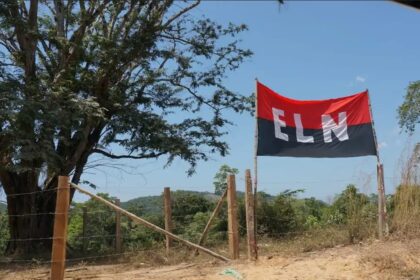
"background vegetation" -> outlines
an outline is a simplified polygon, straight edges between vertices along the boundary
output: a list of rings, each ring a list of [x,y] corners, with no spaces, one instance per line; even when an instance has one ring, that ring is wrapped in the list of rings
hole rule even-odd
[[[342,192],[336,195],[330,204],[315,198],[301,198],[304,194],[304,189],[286,190],[276,195],[259,192],[256,217],[258,235],[262,246],[264,242],[283,242],[301,251],[306,251],[343,244],[357,243],[367,239],[375,238],[377,233],[377,194],[368,195],[363,193],[353,184],[348,184]],[[80,203],[72,202],[69,217],[68,240],[70,256],[95,256],[115,253],[115,213],[102,204],[94,200],[90,200]],[[387,196],[387,211],[391,233],[403,236],[419,235],[420,229],[420,190],[418,168],[420,144],[403,167],[402,180],[395,193]],[[177,190],[171,193],[174,233],[194,242],[198,242],[202,232],[220,196],[214,193]],[[134,223],[122,216],[122,227],[123,248],[125,252],[162,249],[164,245],[164,236]],[[163,196],[141,197],[124,202],[120,205],[131,212],[159,226],[164,228],[163,207]],[[225,246],[227,237],[227,207],[225,202],[207,237],[206,246],[219,247]],[[9,237],[6,210],[3,204],[0,208],[0,252],[4,254]],[[225,190],[221,184],[230,173],[237,173],[236,169],[223,165],[215,177],[215,192],[219,193]],[[240,233],[243,237],[246,233],[244,194],[238,191],[238,215]],[[101,197],[111,201],[117,199],[105,193],[99,193]],[[83,211],[87,213],[85,230],[83,224]]]
[[[277,239],[289,239],[297,236],[328,229],[338,229],[346,234],[347,242],[355,242],[375,235],[376,225],[376,213],[377,209],[376,196],[368,196],[362,193],[353,185],[348,185],[344,191],[337,196],[331,205],[315,198],[298,198],[298,194],[303,193],[303,190],[287,190],[274,196],[261,192],[259,194],[257,214],[258,233],[262,237]],[[81,203],[72,203],[69,220],[68,240],[71,253],[79,255],[83,254],[88,255],[104,254],[114,252],[115,244],[115,213],[99,202],[91,200]],[[172,195],[172,204],[174,232],[193,242],[198,242],[202,232],[219,196],[208,193],[181,191],[174,191]],[[125,250],[142,250],[163,246],[164,236],[138,225],[123,217],[122,226],[123,245]],[[121,205],[128,210],[162,227],[164,226],[163,213],[163,201],[162,196],[150,196],[127,201]],[[216,245],[227,242],[227,207],[224,205],[209,234],[207,245]],[[245,209],[243,193],[238,192],[238,210],[241,235],[245,235]],[[6,241],[8,238],[6,217],[3,213],[0,217],[0,250],[4,250]],[[87,223],[85,231],[85,243],[83,237],[83,207],[87,212]],[[98,194],[111,201],[115,199],[107,194]],[[388,210],[396,209],[391,203]],[[390,201],[398,200],[391,196]]]

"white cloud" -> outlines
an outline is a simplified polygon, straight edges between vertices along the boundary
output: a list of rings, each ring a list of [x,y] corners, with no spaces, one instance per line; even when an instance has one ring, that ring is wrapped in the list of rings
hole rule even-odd
[[[366,78],[359,75],[357,77],[356,75],[355,81],[361,83],[362,83],[366,82]]]
[[[378,145],[378,149],[382,149],[388,146],[389,145],[385,142],[380,142]]]

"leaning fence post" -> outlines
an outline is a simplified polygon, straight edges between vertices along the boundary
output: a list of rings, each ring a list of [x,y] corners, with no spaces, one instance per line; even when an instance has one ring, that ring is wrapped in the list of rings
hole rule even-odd
[[[227,191],[228,211],[228,229],[229,251],[230,255],[232,259],[239,259],[239,241],[238,226],[237,213],[236,194],[236,190],[235,175],[230,174],[227,179],[227,187],[228,193]]]
[[[255,212],[254,207],[254,200],[252,190],[252,184],[250,171],[248,168],[245,172],[245,195],[246,217],[247,239],[248,255],[248,259],[253,260],[257,260],[257,255],[256,244],[255,233],[254,226],[255,228],[254,217]]]
[[[117,253],[119,253],[123,250],[121,250],[122,246],[121,231],[121,213],[118,211],[116,211],[115,214],[116,231],[115,240],[115,248]],[[120,199],[116,198],[118,199],[115,199],[115,203],[119,208],[120,206]]]
[[[220,210],[221,209],[225,198],[226,198],[227,194],[227,189],[226,189],[220,198],[217,204],[208,221],[206,225],[198,243],[199,246],[203,245],[207,237],[207,235],[210,229],[210,227],[214,219],[218,214]],[[199,253],[198,249],[196,249],[194,255],[198,255]]]
[[[164,191],[164,208],[165,226],[165,230],[169,232],[172,232],[172,220],[171,201],[170,188],[165,186]],[[166,255],[169,256],[171,244],[172,242],[171,238],[167,235],[166,236]]]
[[[69,176],[59,176],[58,182],[56,202],[56,206],[54,224],[54,230],[52,250],[51,267],[51,280],[60,280],[64,279],[65,262],[66,254],[67,225],[68,219],[69,198],[70,193],[69,188]]]

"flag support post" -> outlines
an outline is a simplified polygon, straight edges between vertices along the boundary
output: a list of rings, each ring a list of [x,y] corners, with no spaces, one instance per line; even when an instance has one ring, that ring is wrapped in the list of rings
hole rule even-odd
[[[255,125],[254,146],[254,203],[253,207],[254,215],[254,225],[255,247],[255,260],[259,259],[258,258],[258,254],[257,233],[257,211],[258,199],[257,195],[258,179],[258,162],[257,158],[258,142],[258,87],[257,89],[258,84],[258,80],[256,77],[255,82],[256,80],[255,91]]]
[[[377,140],[376,131],[374,126],[374,122],[370,97],[368,89],[367,91],[368,95],[369,105],[369,109],[371,120],[371,122],[376,151],[377,165],[377,178],[378,200],[378,233],[379,239],[383,240],[384,234],[388,236],[388,227],[386,213],[386,206],[385,189],[384,178],[383,165],[380,160],[378,143]]]

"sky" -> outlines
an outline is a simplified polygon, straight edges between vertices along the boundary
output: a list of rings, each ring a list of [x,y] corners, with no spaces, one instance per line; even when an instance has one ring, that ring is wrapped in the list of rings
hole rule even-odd
[[[229,74],[226,85],[239,94],[250,95],[255,90],[255,78],[281,94],[294,99],[323,99],[345,96],[369,89],[380,152],[380,158],[384,165],[386,193],[392,193],[398,185],[401,159],[420,138],[419,129],[411,138],[400,131],[397,119],[397,108],[402,102],[409,82],[420,79],[420,37],[418,33],[420,25],[420,12],[388,1],[287,1],[285,5],[267,1],[205,1],[191,14],[198,19],[204,14],[216,22],[224,24],[231,23],[248,25],[249,30],[240,35],[242,46],[251,49],[254,53],[253,57],[244,63],[238,71]],[[229,118],[236,124],[227,128],[228,134],[225,138],[230,147],[230,153],[225,158],[213,154],[208,162],[200,162],[193,176],[187,177],[188,164],[179,160],[165,168],[165,160],[119,161],[120,166],[88,169],[82,179],[90,181],[98,186],[96,192],[106,192],[125,201],[134,197],[161,194],[164,188],[214,192],[213,177],[223,163],[241,170],[236,178],[237,190],[244,191],[244,170],[253,168],[254,128],[255,120],[248,114],[241,115],[228,113]],[[376,156],[351,158],[327,159],[276,157],[258,157],[258,189],[271,194],[277,194],[287,189],[305,188],[302,197],[314,197],[329,202],[349,184],[353,183],[364,193],[376,192]],[[78,194],[76,200],[84,200],[85,196]]]

